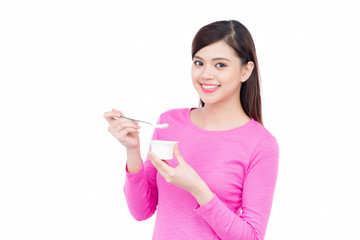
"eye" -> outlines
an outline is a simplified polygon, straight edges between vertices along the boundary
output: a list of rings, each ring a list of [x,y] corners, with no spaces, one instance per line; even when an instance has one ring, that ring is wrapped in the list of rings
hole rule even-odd
[[[194,60],[194,64],[198,66],[203,66],[203,63],[200,61],[196,60],[195,62]]]
[[[222,63],[218,63],[214,66],[221,68],[226,67],[226,65]]]

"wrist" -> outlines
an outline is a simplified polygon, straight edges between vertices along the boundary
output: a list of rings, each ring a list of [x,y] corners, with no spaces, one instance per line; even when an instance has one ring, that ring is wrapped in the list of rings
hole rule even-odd
[[[126,152],[129,157],[129,155],[133,156],[136,156],[140,154],[140,146],[135,146],[137,147],[128,147],[126,148]]]
[[[214,194],[207,185],[204,181],[201,181],[197,184],[196,184],[193,190],[191,193],[195,198],[200,206],[204,205],[205,204],[211,200],[214,196]]]
[[[142,164],[141,156],[139,147],[135,147],[137,148],[126,148],[127,156],[127,160],[126,164],[127,170],[129,173],[136,173],[140,171]]]

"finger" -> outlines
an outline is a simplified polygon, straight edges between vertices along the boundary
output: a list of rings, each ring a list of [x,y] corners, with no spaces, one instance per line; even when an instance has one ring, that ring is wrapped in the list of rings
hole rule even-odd
[[[129,127],[123,128],[120,126],[117,127],[119,128],[109,129],[109,130],[113,135],[120,136],[124,136],[128,134],[129,133],[135,133],[139,134],[138,128]]]
[[[122,115],[123,117],[123,113],[121,111],[114,108],[112,108],[112,112],[118,113]]]
[[[104,118],[110,123],[115,120],[121,116],[121,113],[116,113],[118,112],[109,111],[111,112],[105,112],[104,114]]]
[[[137,122],[133,121],[123,118],[119,118],[121,117],[117,118],[115,121],[111,121],[109,125],[111,126],[109,127],[115,127],[119,125],[120,124],[129,123],[133,124],[134,127],[138,126]]]
[[[110,132],[115,136],[119,136],[117,137],[123,138],[132,133],[140,134],[138,133],[140,132],[136,129],[132,128],[127,128],[125,129],[124,129],[120,131],[116,131]]]
[[[139,134],[139,131],[136,129],[128,128],[126,129],[125,129],[122,131],[114,133],[112,134],[115,136],[119,139],[122,139],[127,135],[131,133]]]
[[[174,156],[177,160],[179,164],[184,163],[185,161],[181,155],[178,148],[178,144],[176,144],[174,145],[174,149],[173,153],[174,151]]]
[[[131,128],[140,129],[140,126],[128,121],[116,121],[116,122],[111,123],[109,128],[113,129],[115,131],[121,131],[123,129],[127,128]]]
[[[134,126],[139,126],[139,123],[135,121],[124,118],[118,117],[116,120],[116,121],[111,122],[115,125],[118,125],[120,123],[125,123],[125,122],[134,124]],[[125,115],[120,115],[123,116]]]
[[[150,160],[154,166],[159,172],[163,177],[168,176],[169,173],[172,169],[172,167],[171,167],[163,161],[156,156],[153,152],[149,151],[148,156]]]
[[[168,162],[166,160],[162,160],[161,158],[161,161],[168,165],[169,166],[170,166]]]

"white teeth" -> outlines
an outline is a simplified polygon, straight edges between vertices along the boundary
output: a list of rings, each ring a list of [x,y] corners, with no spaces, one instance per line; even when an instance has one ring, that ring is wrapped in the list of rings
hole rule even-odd
[[[219,87],[218,85],[212,86],[207,86],[203,85],[201,86],[205,89],[211,89]]]

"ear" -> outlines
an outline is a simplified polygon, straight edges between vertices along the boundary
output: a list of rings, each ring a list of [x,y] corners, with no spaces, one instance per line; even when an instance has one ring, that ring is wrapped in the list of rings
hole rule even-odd
[[[251,61],[250,60],[247,64],[242,67],[241,80],[241,82],[244,82],[248,80],[251,75],[254,68],[254,63]]]

